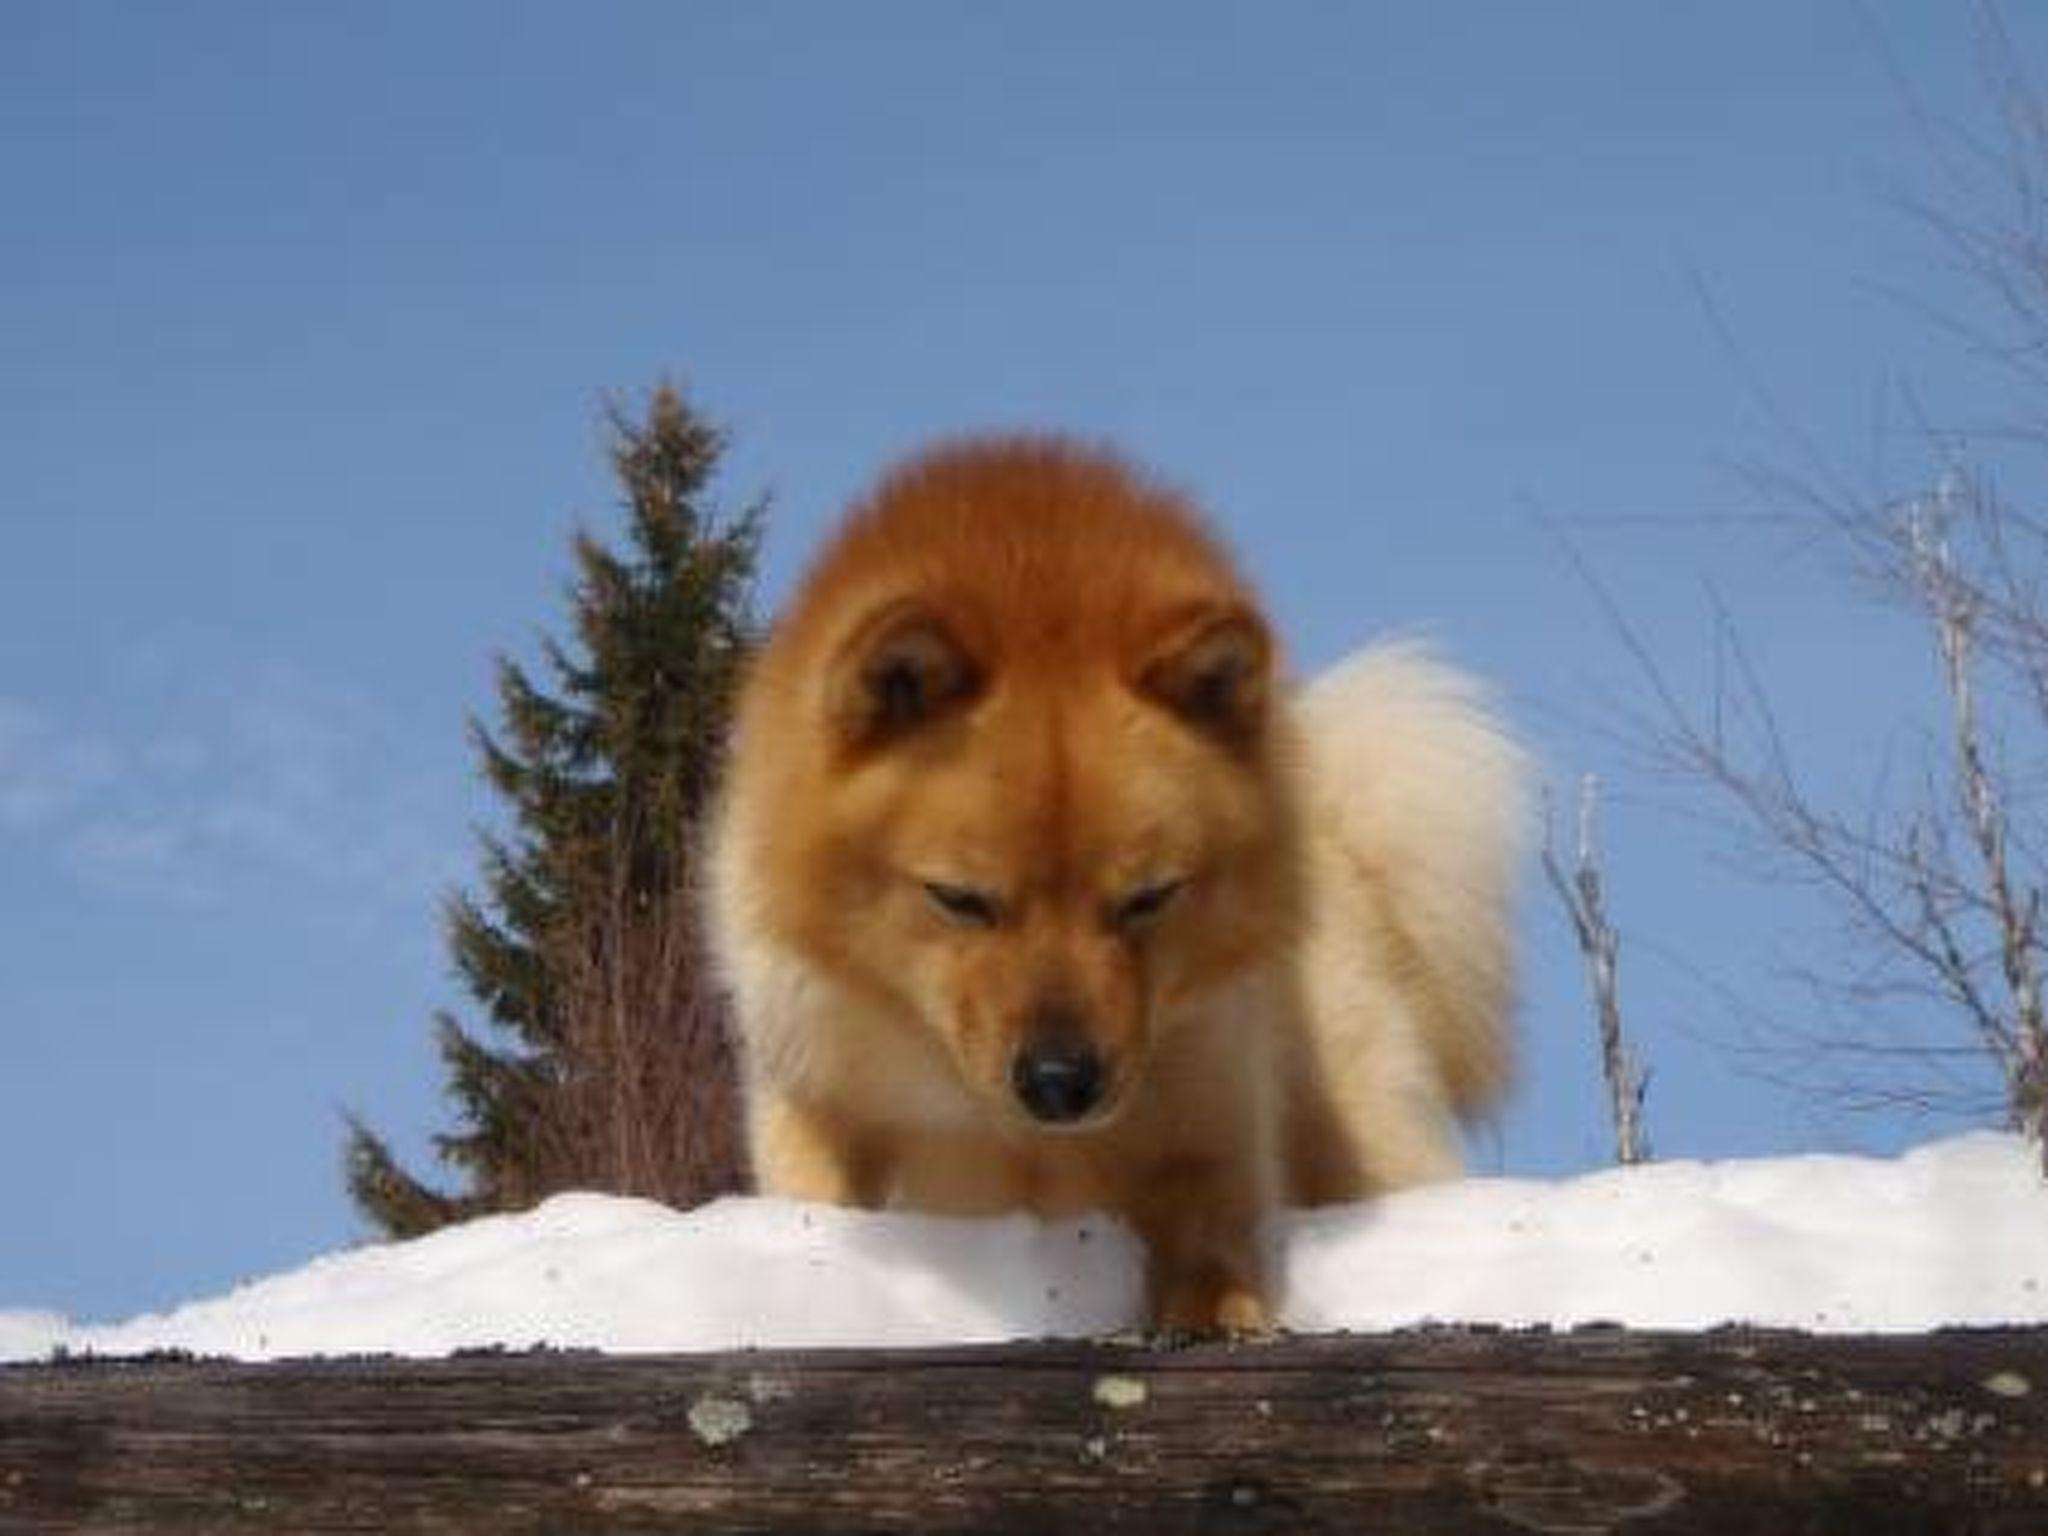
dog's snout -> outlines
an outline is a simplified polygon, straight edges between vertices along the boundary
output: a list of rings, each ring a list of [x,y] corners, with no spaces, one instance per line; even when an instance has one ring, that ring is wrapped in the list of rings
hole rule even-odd
[[[1019,1099],[1034,1119],[1051,1124],[1073,1123],[1087,1116],[1103,1099],[1107,1076],[1101,1054],[1087,1041],[1054,1037],[1028,1045],[1016,1056],[1012,1069],[1012,1084]]]

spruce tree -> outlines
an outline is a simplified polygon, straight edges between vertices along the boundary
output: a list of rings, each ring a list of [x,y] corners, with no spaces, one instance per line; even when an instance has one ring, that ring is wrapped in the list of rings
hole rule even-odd
[[[546,684],[508,658],[498,663],[499,726],[470,725],[485,777],[507,805],[509,832],[482,836],[481,892],[453,896],[445,916],[454,967],[489,1027],[479,1032],[444,1012],[434,1022],[460,1127],[434,1142],[464,1186],[447,1192],[405,1170],[382,1139],[351,1117],[346,1156],[349,1189],[358,1207],[388,1235],[409,1236],[486,1211],[521,1208],[564,1188],[596,1189],[692,1204],[738,1184],[737,1111],[730,1046],[700,955],[694,919],[695,837],[710,795],[740,669],[751,646],[750,596],[763,504],[723,517],[706,500],[725,440],[672,386],[655,391],[643,421],[609,406],[610,456],[627,512],[626,548],[615,554],[586,531],[574,537],[573,643],[542,642]]]

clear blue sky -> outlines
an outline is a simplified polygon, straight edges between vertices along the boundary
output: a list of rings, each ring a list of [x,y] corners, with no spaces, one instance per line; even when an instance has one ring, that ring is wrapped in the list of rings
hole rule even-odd
[[[1974,295],[1896,198],[1941,188],[1894,64],[1932,111],[1980,123],[1972,20],[1954,4],[1480,5],[61,4],[0,7],[0,1184],[0,1304],[104,1315],[166,1304],[301,1260],[361,1234],[339,1184],[340,1112],[353,1107],[416,1155],[445,1117],[427,1018],[464,1002],[438,943],[437,903],[472,870],[471,827],[493,813],[464,743],[464,715],[490,708],[491,658],[561,626],[571,526],[613,527],[596,415],[602,394],[677,376],[732,430],[731,493],[774,492],[763,592],[771,606],[830,515],[888,459],[936,433],[989,424],[1069,427],[1115,439],[1204,498],[1256,573],[1305,670],[1386,629],[1421,629],[1498,682],[1558,780],[1592,767],[1615,783],[1609,833],[1628,1011],[1654,1066],[1652,1134],[1675,1157],[1910,1141],[1926,1126],[1832,1120],[1763,1085],[1716,1042],[1738,1033],[1716,980],[1793,1007],[1778,970],[1831,952],[1809,906],[1740,882],[1685,795],[1632,773],[1600,718],[1636,681],[1538,513],[1568,528],[1682,680],[1705,677],[1714,581],[1776,678],[1794,743],[1823,784],[1858,785],[1928,668],[1907,633],[1847,599],[1821,563],[1717,517],[1757,510],[1739,465],[1793,458],[1760,383],[1832,461],[1861,472],[1889,450],[1873,423],[1886,388],[1909,378],[1939,410],[1977,412],[1998,397],[1914,302],[1968,310]],[[1531,882],[1525,1087],[1482,1160],[1535,1173],[1598,1163],[1605,1136],[1574,953]],[[2010,18],[2025,53],[2048,39],[2037,13]]]

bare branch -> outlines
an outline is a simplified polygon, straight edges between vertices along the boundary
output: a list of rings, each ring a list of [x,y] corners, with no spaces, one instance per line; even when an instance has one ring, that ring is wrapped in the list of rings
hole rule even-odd
[[[1542,865],[1572,924],[1594,1002],[1603,1073],[1608,1091],[1618,1164],[1642,1163],[1648,1156],[1642,1121],[1649,1076],[1624,1036],[1618,994],[1619,935],[1606,917],[1597,830],[1597,780],[1589,773],[1580,779],[1577,849],[1573,871],[1568,877],[1555,850],[1550,817],[1546,814]]]

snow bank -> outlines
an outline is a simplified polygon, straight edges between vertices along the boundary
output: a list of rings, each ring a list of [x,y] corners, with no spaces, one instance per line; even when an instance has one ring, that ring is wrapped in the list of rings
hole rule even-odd
[[[1301,1328],[1384,1329],[1430,1320],[1563,1327],[1606,1321],[1639,1328],[1700,1329],[1732,1321],[1826,1332],[1902,1332],[1945,1326],[2048,1322],[2048,1197],[2035,1152],[2017,1137],[1979,1133],[1933,1144],[1894,1160],[1828,1156],[1706,1163],[1676,1162],[1607,1170],[1558,1184],[1496,1179],[1412,1192],[1366,1207],[1290,1216],[1284,1241],[1288,1324]]]
[[[1102,1219],[1050,1225],[1024,1216],[972,1221],[732,1198],[684,1214],[648,1201],[569,1193],[525,1213],[481,1219],[416,1240],[344,1251],[209,1300],[111,1326],[71,1326],[0,1311],[0,1357],[54,1348],[122,1355],[167,1348],[252,1360],[321,1354],[383,1353],[430,1356],[479,1347],[548,1345],[634,1352],[776,1346],[890,1345],[1106,1332],[1127,1325],[1138,1312],[1139,1248],[1121,1228]]]
[[[464,1348],[545,1344],[622,1352],[963,1342],[1114,1332],[1140,1320],[1140,1247],[1114,1222],[965,1221],[735,1199],[683,1214],[643,1201],[568,1194],[523,1215],[488,1218],[414,1241],[352,1250],[159,1316],[94,1327],[45,1313],[0,1311],[0,1359],[39,1358],[58,1348],[115,1355],[169,1348],[253,1360],[320,1354],[375,1353],[433,1356]],[[1895,1160],[1813,1157],[1609,1170],[1558,1183],[1488,1178],[1404,1193],[1372,1204],[1285,1215],[1270,1233],[1283,1322],[1290,1328],[1373,1330],[1436,1322],[1698,1328],[1734,1321],[1832,1331],[1911,1331],[1952,1324],[2048,1323],[2048,1198],[2031,1151],[2016,1138],[1981,1133],[1931,1145]]]

